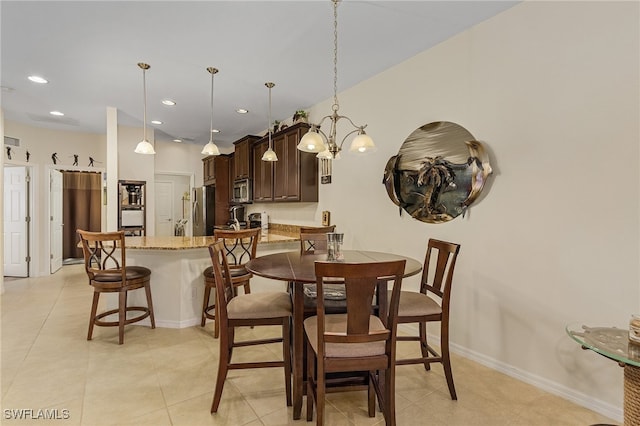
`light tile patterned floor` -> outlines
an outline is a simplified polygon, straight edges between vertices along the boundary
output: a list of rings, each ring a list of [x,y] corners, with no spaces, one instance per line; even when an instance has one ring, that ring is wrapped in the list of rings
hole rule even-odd
[[[117,328],[95,328],[93,341],[85,340],[92,294],[82,265],[68,265],[53,276],[30,279],[7,279],[2,297],[1,420],[2,425],[36,424],[41,425],[190,425],[273,425],[306,424],[305,418],[296,422],[291,419],[292,410],[285,405],[282,369],[244,370],[230,372],[224,391],[219,413],[209,414],[217,367],[218,343],[212,336],[212,325],[182,329],[152,329],[142,326],[128,326],[125,333],[125,345],[117,345]],[[451,401],[441,367],[435,364],[429,374],[420,366],[402,366],[397,369],[397,425],[585,425],[614,422],[598,414],[461,357],[454,357],[453,370],[459,401]],[[329,394],[326,415],[326,425],[382,425],[384,421],[381,412],[374,419],[367,416],[364,392]],[[8,420],[6,409],[32,409],[35,417],[39,409],[57,410],[58,417],[69,417],[63,420]],[[250,356],[279,356],[278,345],[255,351]],[[415,353],[415,344],[402,342],[397,350],[404,356]],[[278,332],[278,328],[259,332],[263,335]],[[260,331],[247,329],[240,334],[251,335]],[[233,354],[240,359],[247,356],[238,350]]]

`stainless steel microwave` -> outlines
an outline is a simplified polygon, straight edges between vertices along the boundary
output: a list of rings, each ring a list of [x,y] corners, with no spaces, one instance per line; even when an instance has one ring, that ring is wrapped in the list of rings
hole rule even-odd
[[[232,201],[236,203],[247,203],[251,201],[251,187],[249,179],[242,179],[234,182],[233,189],[233,196]]]

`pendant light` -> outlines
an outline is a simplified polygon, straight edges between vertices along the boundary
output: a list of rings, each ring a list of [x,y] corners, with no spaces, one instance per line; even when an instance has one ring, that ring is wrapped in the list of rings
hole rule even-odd
[[[272,148],[272,135],[271,112],[271,89],[276,85],[272,82],[268,82],[264,84],[269,90],[269,99],[268,122],[268,150],[264,153],[262,157],[262,161],[267,161],[272,162],[279,161],[275,152]]]
[[[213,141],[213,105],[214,83],[214,76],[219,70],[213,67],[208,67],[207,70],[211,75],[211,110],[210,139],[201,152],[201,154],[208,155],[220,155],[220,151]]]
[[[334,14],[334,83],[333,87],[334,97],[334,102],[332,106],[332,114],[323,117],[319,124],[312,124],[310,129],[301,139],[297,147],[300,151],[318,153],[317,157],[323,159],[338,159],[341,150],[346,138],[356,132],[357,135],[352,142],[350,151],[358,153],[364,153],[375,150],[375,146],[372,139],[367,135],[364,129],[367,125],[359,126],[355,125],[349,117],[338,115],[339,105],[337,94],[337,74],[338,70],[337,66],[338,56],[338,32],[337,11],[339,0],[331,0],[333,4]],[[336,141],[337,126],[337,122],[344,118],[355,128],[345,135],[339,145]],[[329,119],[331,123],[329,137],[319,129],[325,119]]]
[[[146,80],[145,76],[146,70],[150,69],[150,65],[141,62],[136,65],[141,68],[143,72],[143,95],[144,103],[143,126],[143,140],[137,144],[135,149],[135,153],[142,154],[154,154],[156,153],[152,144],[147,140],[146,131]]]

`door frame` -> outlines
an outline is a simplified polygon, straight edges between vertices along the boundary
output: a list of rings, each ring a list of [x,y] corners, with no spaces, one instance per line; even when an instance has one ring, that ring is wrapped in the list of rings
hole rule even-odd
[[[170,204],[171,216],[171,225],[169,235],[170,236],[174,235],[175,226],[174,221],[175,212],[174,211],[174,198],[175,186],[173,180],[163,180],[156,177],[154,180],[154,235],[158,235],[159,224],[158,219],[158,184],[170,184],[171,190],[171,195],[169,199]]]
[[[106,183],[105,176],[106,172],[104,168],[57,165],[53,165],[49,164],[46,169],[46,180],[48,183],[51,175],[50,170],[56,170],[61,172],[68,171],[84,171],[100,173],[100,180],[103,186],[101,193],[101,204],[102,208],[101,215],[102,230],[104,227],[106,212],[106,207],[105,203],[106,199],[105,188]],[[46,187],[47,213],[46,217],[42,217],[41,219],[46,222],[46,241],[42,241],[41,243],[46,244],[47,252],[45,258],[47,272],[51,270],[51,243],[50,239],[51,231],[51,223],[49,219],[51,215],[50,207],[51,205],[51,192],[50,187],[47,183]]]
[[[168,171],[156,171],[154,174],[154,182],[157,180],[162,180],[169,176],[174,176],[189,177],[189,196],[191,197],[193,193],[193,189],[195,186],[195,173],[188,172]],[[187,216],[189,219],[185,228],[185,236],[193,236],[192,225],[192,204],[190,201],[188,204],[188,212]],[[155,224],[155,206],[154,209],[154,216],[153,220]]]
[[[34,167],[27,162],[20,162],[6,161],[3,165],[3,174],[5,168],[12,167],[21,167],[25,169],[25,178],[26,187],[25,202],[26,204],[25,211],[28,218],[26,226],[26,243],[25,255],[27,258],[27,277],[33,276],[32,271],[37,271],[37,269],[33,267],[34,263],[34,257],[30,248],[34,247],[33,242],[33,238],[34,234],[33,230],[34,222],[33,197]],[[4,189],[3,191],[3,198],[4,196]]]

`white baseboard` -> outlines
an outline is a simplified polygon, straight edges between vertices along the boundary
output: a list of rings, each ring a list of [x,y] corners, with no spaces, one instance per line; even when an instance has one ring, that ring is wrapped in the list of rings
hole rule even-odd
[[[572,389],[560,384],[533,374],[456,344],[450,342],[450,349],[452,353],[466,358],[536,387],[550,393],[568,400],[578,405],[582,406],[619,422],[623,422],[623,411],[622,407],[613,405]],[[403,324],[398,327],[400,331],[406,332],[408,334],[417,334],[417,326],[408,324]],[[439,336],[430,334],[428,336],[431,342],[440,344]]]

